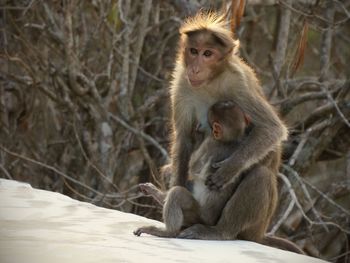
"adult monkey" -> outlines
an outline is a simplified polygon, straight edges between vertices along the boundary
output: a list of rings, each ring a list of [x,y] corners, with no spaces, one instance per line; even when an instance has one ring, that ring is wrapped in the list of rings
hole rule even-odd
[[[223,187],[236,175],[263,159],[270,151],[280,147],[281,141],[287,139],[287,130],[273,108],[267,101],[263,94],[261,87],[252,69],[241,60],[235,53],[239,42],[234,40],[232,34],[227,28],[223,18],[213,13],[206,14],[200,13],[194,17],[187,20],[180,29],[181,36],[180,47],[173,76],[173,81],[171,87],[171,96],[173,135],[171,147],[172,171],[174,175],[174,185],[184,185],[186,181],[190,156],[193,151],[193,132],[199,124],[203,127],[207,127],[206,119],[208,108],[216,102],[222,100],[233,100],[250,118],[255,127],[250,135],[241,145],[239,150],[228,159],[214,165],[218,169],[207,181],[209,189],[217,189]]]
[[[244,180],[238,189],[228,201],[217,224],[213,226],[197,224],[186,229],[178,236],[183,238],[214,239],[246,239],[260,242],[264,239],[266,244],[268,238],[264,237],[268,224],[261,230],[259,219],[262,214],[273,213],[277,201],[274,197],[277,193],[275,180],[277,171],[264,166],[253,166],[262,162],[271,151],[279,151],[282,141],[287,139],[287,130],[274,109],[265,98],[260,85],[252,69],[241,60],[235,53],[239,43],[233,39],[232,33],[228,29],[223,17],[213,13],[199,13],[194,17],[187,20],[180,29],[181,36],[180,45],[171,87],[172,121],[173,135],[171,147],[171,154],[173,178],[173,185],[185,186],[188,174],[189,160],[194,149],[194,132],[198,126],[203,127],[207,126],[206,118],[209,107],[218,101],[227,100],[232,100],[248,115],[254,127],[229,158],[212,165],[218,169],[207,177],[206,184],[210,190],[219,190],[227,186],[235,177],[243,172],[249,180]],[[274,185],[262,194],[256,195],[252,194],[256,185],[261,183]],[[236,210],[242,202],[252,205],[257,209]],[[244,234],[254,232],[255,227],[260,229],[254,237]],[[235,224],[233,217],[239,217],[239,221],[248,229],[244,229],[243,225]],[[266,202],[272,208],[265,212],[260,209],[266,207]]]
[[[190,158],[194,150],[197,126],[205,129],[207,125],[207,114],[209,107],[219,101],[232,100],[248,115],[254,127],[228,158],[212,165],[217,170],[207,176],[206,185],[211,191],[219,191],[227,186],[239,175],[244,172],[242,181],[226,203],[216,225],[195,224],[181,231],[177,236],[181,238],[210,239],[224,240],[243,239],[279,247],[278,239],[264,236],[276,206],[277,200],[276,174],[279,170],[264,164],[271,152],[278,152],[281,146],[281,142],[287,138],[287,130],[273,108],[267,101],[263,94],[259,83],[252,69],[241,60],[235,53],[237,45],[231,33],[227,28],[223,18],[212,13],[206,14],[201,13],[192,18],[188,19],[180,29],[181,36],[180,47],[174,73],[174,78],[171,88],[171,92],[173,135],[171,149],[173,181],[175,186],[185,186],[187,179]]]

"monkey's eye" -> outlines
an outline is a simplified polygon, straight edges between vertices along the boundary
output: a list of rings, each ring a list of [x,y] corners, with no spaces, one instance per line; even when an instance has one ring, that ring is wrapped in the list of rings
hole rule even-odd
[[[193,55],[197,55],[198,54],[198,50],[194,48],[190,48],[190,53]]]
[[[210,57],[213,53],[212,51],[208,50],[207,50],[202,54],[206,57]]]

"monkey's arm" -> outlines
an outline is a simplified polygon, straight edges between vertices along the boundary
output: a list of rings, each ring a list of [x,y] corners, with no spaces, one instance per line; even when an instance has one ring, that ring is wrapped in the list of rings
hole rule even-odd
[[[275,110],[263,96],[259,94],[253,96],[248,93],[242,100],[238,99],[239,103],[243,110],[245,112],[251,117],[253,125],[253,129],[242,143],[238,145],[237,151],[230,157],[231,161],[237,161],[242,166],[241,170],[245,170],[262,160],[269,152],[278,148],[282,141],[286,140],[288,136],[288,130],[277,114]]]
[[[272,150],[280,145],[282,141],[287,138],[287,129],[276,113],[273,108],[262,95],[252,92],[246,92],[233,100],[235,101],[252,120],[254,127],[247,137],[240,143],[230,157],[223,161],[213,165],[214,168],[217,168],[216,172],[208,176],[206,183],[210,189],[219,189],[224,187],[232,181],[233,177],[247,169],[261,160]]]
[[[185,186],[188,176],[188,172],[189,162],[193,148],[192,134],[193,128],[192,110],[189,106],[184,103],[180,102],[180,99],[176,99],[173,108],[173,134],[171,150],[173,176],[171,184],[173,186]]]
[[[180,135],[175,139],[177,143],[174,143],[172,151],[172,157],[173,171],[174,173],[172,182],[172,186],[185,186],[185,183],[187,179],[188,170],[190,155],[191,157],[192,147],[192,143],[186,135]]]

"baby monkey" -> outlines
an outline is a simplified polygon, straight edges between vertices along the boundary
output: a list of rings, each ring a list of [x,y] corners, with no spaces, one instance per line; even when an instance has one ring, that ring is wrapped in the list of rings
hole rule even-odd
[[[203,142],[199,147],[192,155],[189,164],[189,178],[191,186],[190,189],[180,186],[172,187],[167,194],[164,193],[158,189],[151,183],[140,184],[141,191],[151,196],[161,204],[164,203],[163,210],[163,217],[165,225],[165,229],[160,228],[153,226],[142,227],[133,232],[138,236],[144,233],[162,237],[181,237],[181,231],[186,228],[195,224],[203,224],[209,226],[215,225],[221,215],[225,205],[239,183],[242,174],[237,176],[230,183],[219,189],[214,190],[210,190],[206,184],[208,174],[215,172],[213,171],[212,164],[223,160],[229,157],[243,138],[245,134],[249,121],[241,109],[232,101],[220,101],[211,106],[208,113],[208,122],[211,128],[211,135],[207,136]]]

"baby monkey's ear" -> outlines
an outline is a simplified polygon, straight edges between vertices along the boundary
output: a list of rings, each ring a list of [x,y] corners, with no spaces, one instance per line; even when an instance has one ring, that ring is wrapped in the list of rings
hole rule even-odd
[[[251,122],[251,117],[249,116],[250,115],[244,114],[244,119],[247,127],[248,126],[249,126]]]
[[[212,132],[213,136],[216,140],[220,140],[222,137],[222,133],[223,133],[221,124],[217,122],[213,122],[212,127]]]

